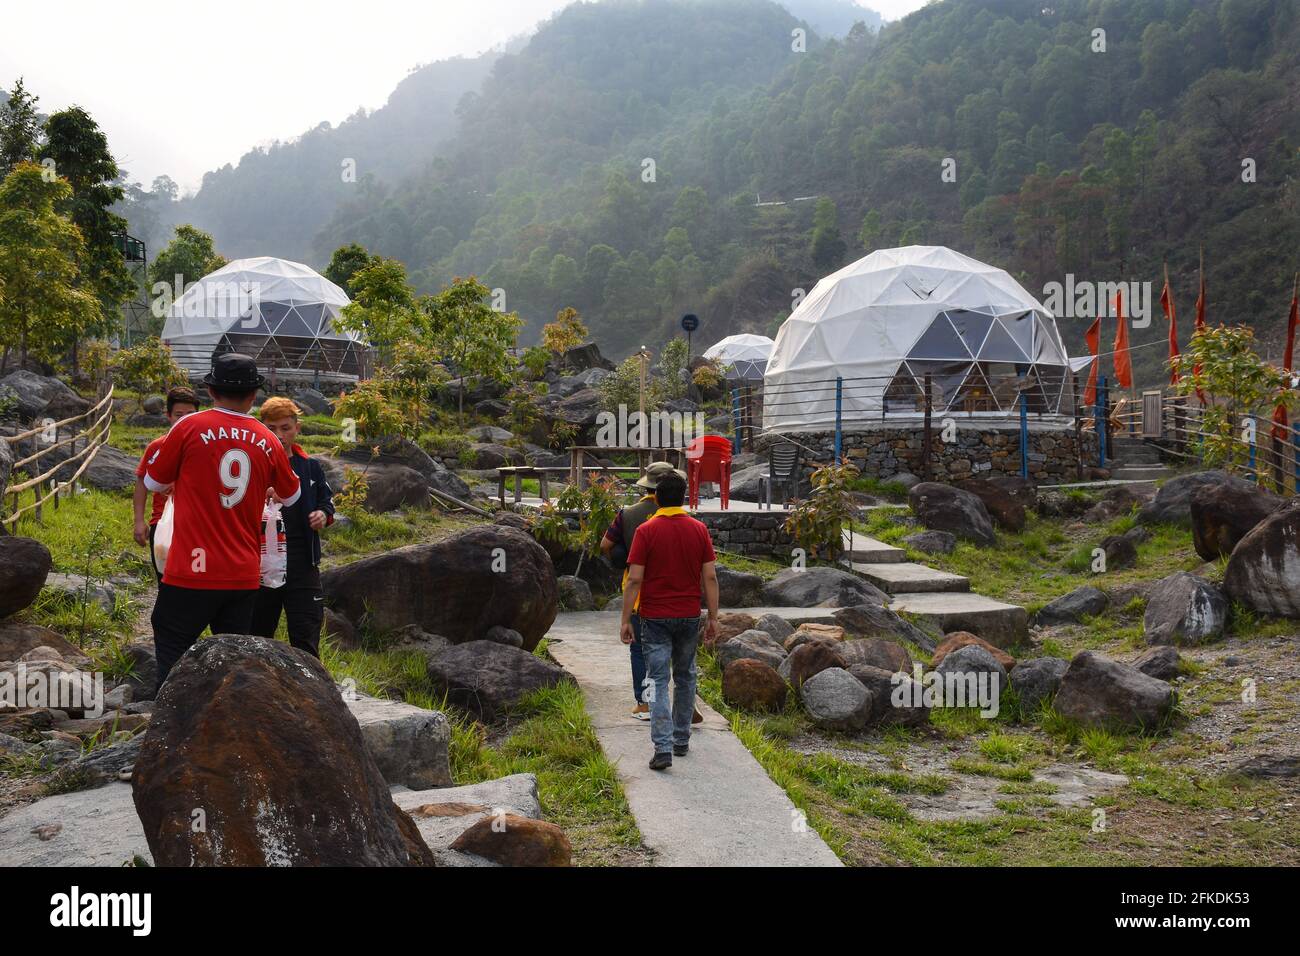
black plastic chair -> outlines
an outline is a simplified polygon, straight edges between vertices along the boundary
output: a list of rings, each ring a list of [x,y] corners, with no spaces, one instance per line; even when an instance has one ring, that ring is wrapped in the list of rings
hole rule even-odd
[[[778,485],[789,489],[789,493],[782,502],[798,496],[799,486],[802,472],[800,446],[791,442],[780,442],[769,446],[769,465],[768,474],[760,479],[760,499],[765,500],[769,511],[772,506],[773,486]]]

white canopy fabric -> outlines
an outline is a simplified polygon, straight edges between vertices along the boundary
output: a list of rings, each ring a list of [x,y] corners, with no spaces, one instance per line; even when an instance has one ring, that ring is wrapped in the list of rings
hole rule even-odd
[[[923,406],[923,381],[930,374],[935,411],[955,410],[1004,417],[1015,412],[1023,392],[1031,412],[1072,414],[1067,355],[1051,313],[1006,272],[942,246],[913,246],[876,251],[820,280],[779,329],[766,370],[764,390],[764,431],[822,431],[835,425],[835,378],[842,377],[842,422],[847,428],[896,416],[915,416]]]
[[[761,380],[764,376],[765,368],[774,344],[773,340],[766,336],[748,333],[744,333],[726,337],[707,349],[703,354],[705,358],[718,360],[723,366],[729,378]]]
[[[290,371],[307,370],[353,378],[360,374],[365,344],[356,334],[335,329],[334,320],[350,300],[342,289],[304,264],[270,257],[235,260],[192,285],[172,306],[161,335],[181,367],[200,374],[209,370],[214,352],[237,351],[254,357],[262,368]]]

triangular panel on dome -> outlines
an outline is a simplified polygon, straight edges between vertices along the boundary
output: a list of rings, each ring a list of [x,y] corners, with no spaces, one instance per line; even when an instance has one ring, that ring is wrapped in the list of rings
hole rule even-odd
[[[970,357],[970,353],[946,315],[942,314],[937,315],[911,348],[908,353],[909,358],[937,360],[950,360]]]
[[[339,338],[323,338],[316,341],[321,351],[326,368],[331,371],[343,371],[343,366],[351,345],[350,340]]]
[[[261,314],[272,334],[277,333],[281,322],[289,312],[292,306],[285,302],[263,301],[260,305]]]
[[[321,323],[326,317],[326,306],[319,303],[306,303],[297,305],[295,309],[303,321],[310,334],[317,334],[320,330]]]
[[[287,361],[280,345],[276,339],[271,338],[256,357],[261,368],[286,368],[291,367]]]
[[[1055,330],[1042,321],[1035,321],[1034,361],[1061,365],[1065,365],[1065,354]]]
[[[320,342],[314,340],[308,346],[303,354],[300,362],[296,367],[300,369],[327,370],[328,365]]]
[[[958,391],[971,369],[971,362],[965,361],[910,360],[906,362],[923,395],[926,374],[931,375],[932,407],[935,411],[948,408],[954,401]]]
[[[977,357],[982,361],[1029,363],[1029,355],[1020,348],[1004,326],[999,323],[994,323]]]
[[[296,308],[291,308],[286,314],[274,333],[280,338],[289,337],[295,337],[312,338],[316,336],[318,327],[310,327],[300,314]]]
[[[988,382],[977,365],[972,367],[970,372],[949,405],[949,409],[970,412],[978,412],[999,411]]]
[[[1054,413],[1061,411],[1061,405],[1069,403],[1070,411],[1062,413],[1072,414],[1073,405],[1069,391],[1070,378],[1066,366],[1041,364],[1035,366],[1035,372],[1046,396],[1047,411]]]
[[[998,316],[997,321],[1008,333],[1023,354],[1028,357],[1033,355],[1037,318],[1030,310],[1017,313]]]
[[[232,350],[255,358],[270,340],[271,336],[264,334],[251,334],[233,329],[224,337],[230,345]]]
[[[1029,368],[1027,364],[1007,362],[981,362],[979,366],[984,376],[999,410],[1004,411],[1012,411],[1017,409],[1018,393],[1023,384],[1025,375]]]
[[[987,336],[993,321],[992,315],[975,310],[955,310],[945,313],[956,329],[972,355],[977,355]]]
[[[922,384],[917,381],[905,363],[901,363],[897,371],[886,387],[883,398],[885,412],[910,412],[924,409]]]

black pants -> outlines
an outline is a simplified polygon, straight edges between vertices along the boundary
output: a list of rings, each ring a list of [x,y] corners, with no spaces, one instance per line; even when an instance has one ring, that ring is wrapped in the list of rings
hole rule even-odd
[[[286,576],[286,583],[280,588],[260,588],[257,594],[251,634],[273,639],[283,610],[290,646],[319,657],[319,644],[324,615],[323,595],[319,569],[308,564],[297,566],[291,559]]]
[[[154,547],[157,523],[149,524],[148,536],[149,560],[151,566],[155,571],[158,584],[161,585],[162,581],[162,571],[157,568]]]
[[[207,627],[214,633],[249,634],[257,592],[251,589],[237,590],[216,590],[192,589],[161,583],[151,619],[154,635],[157,663],[157,690],[161,688],[171,669],[179,659],[198,639]]]

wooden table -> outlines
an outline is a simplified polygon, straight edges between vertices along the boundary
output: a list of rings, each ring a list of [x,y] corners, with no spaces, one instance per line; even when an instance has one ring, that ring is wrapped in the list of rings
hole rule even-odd
[[[588,454],[595,456],[618,454],[636,454],[641,472],[653,461],[669,461],[677,468],[684,470],[687,449],[683,447],[607,446],[584,446],[574,445],[569,448],[570,456],[570,484],[582,488],[585,471],[583,467],[583,459]],[[620,470],[620,466],[605,466],[604,470],[608,472]]]

